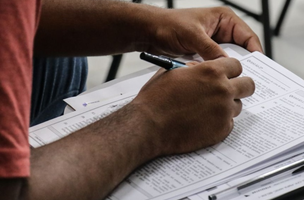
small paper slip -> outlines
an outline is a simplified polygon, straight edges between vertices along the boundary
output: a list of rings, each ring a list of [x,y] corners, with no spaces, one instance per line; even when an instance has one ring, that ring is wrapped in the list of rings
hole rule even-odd
[[[77,110],[85,108],[89,106],[95,105],[103,101],[122,95],[131,91],[138,93],[141,87],[154,75],[158,68],[159,67],[152,67],[144,71],[148,72],[135,77],[137,78],[132,78],[118,82],[114,84],[110,84],[110,85],[104,88],[94,90],[91,92],[78,96],[65,99],[64,101],[75,110]]]

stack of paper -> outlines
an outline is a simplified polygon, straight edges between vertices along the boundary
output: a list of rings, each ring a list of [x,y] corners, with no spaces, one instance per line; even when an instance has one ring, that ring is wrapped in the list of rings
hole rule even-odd
[[[208,200],[208,195],[278,167],[289,163],[295,160],[303,158],[304,148],[298,148],[304,143],[304,81],[286,69],[260,53],[256,52],[242,56],[227,46],[226,52],[241,61],[243,68],[242,76],[250,76],[255,81],[256,90],[253,96],[243,99],[243,111],[235,120],[235,125],[231,134],[222,142],[214,146],[191,153],[157,159],[131,174],[112,194],[108,199],[117,200],[140,200],[151,199],[155,200],[188,198],[194,200]],[[121,107],[132,100],[142,86],[156,71],[158,67],[153,67],[143,74],[111,85],[73,99],[66,100],[76,111],[37,126],[30,128],[30,143],[34,148],[59,139],[105,116]],[[299,181],[288,188],[278,183],[271,186],[271,191],[276,190],[276,195],[283,191],[304,185],[303,181]],[[261,190],[252,192],[235,199],[264,199],[267,194],[262,194]],[[292,180],[303,180],[303,175],[299,175]]]

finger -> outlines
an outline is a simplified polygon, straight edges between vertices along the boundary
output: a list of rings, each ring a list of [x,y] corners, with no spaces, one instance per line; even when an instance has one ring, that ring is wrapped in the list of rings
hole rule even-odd
[[[220,68],[229,79],[232,78],[234,78],[238,76],[242,73],[242,66],[240,62],[237,59],[233,58],[222,58],[212,61],[207,61],[210,62],[215,62],[215,66],[216,68]]]
[[[239,115],[241,113],[242,109],[242,103],[240,99],[235,99],[234,102],[234,113],[233,117],[235,117]]]
[[[254,93],[255,89],[255,85],[253,80],[249,77],[242,77],[238,78],[230,79],[230,82],[233,89],[234,99],[239,99],[250,96]]]
[[[201,63],[198,62],[196,61],[189,61],[191,62],[187,62],[186,65],[189,66],[195,66]]]
[[[203,31],[201,33],[196,40],[193,40],[196,42],[192,45],[195,47],[195,52],[196,52],[205,60],[211,60],[216,59],[222,57],[228,57],[228,56],[224,50],[214,41]]]
[[[225,42],[233,42],[243,47],[252,52],[254,51],[258,51],[263,52],[262,46],[258,37],[246,23],[240,18],[236,15],[234,13],[231,9],[225,9],[225,12],[223,13],[222,18],[218,26],[219,27],[220,27],[213,37],[214,40],[218,42],[224,43]]]
[[[257,36],[256,37],[252,37],[248,39],[248,40],[244,42],[243,46],[248,50],[251,52],[256,51],[260,51],[258,52],[264,53],[264,52],[261,45],[260,41]]]
[[[252,52],[255,51],[263,52],[262,46],[258,37],[250,28],[247,24],[246,24],[240,19],[239,18],[240,22],[235,27],[235,31],[233,36],[233,40],[234,40],[236,44],[238,44],[242,46],[248,50]]]

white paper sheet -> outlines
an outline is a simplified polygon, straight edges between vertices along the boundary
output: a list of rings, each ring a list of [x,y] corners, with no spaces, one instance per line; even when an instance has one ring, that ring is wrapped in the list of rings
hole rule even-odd
[[[105,100],[102,105],[95,105],[90,107],[86,109],[83,109],[79,111],[75,111],[65,115],[46,122],[30,128],[30,134],[29,141],[31,146],[35,148],[41,146],[45,145],[64,137],[104,117],[115,111],[128,103],[135,97],[137,93],[130,92],[123,95],[118,96],[109,100]]]

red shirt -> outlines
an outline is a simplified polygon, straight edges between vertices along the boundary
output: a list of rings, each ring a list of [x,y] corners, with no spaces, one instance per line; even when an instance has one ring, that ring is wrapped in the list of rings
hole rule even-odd
[[[28,140],[28,136],[30,109],[30,104],[32,81],[32,67],[33,43],[37,25],[40,7],[40,0],[0,0],[0,178],[27,177],[30,172],[30,152]]]

